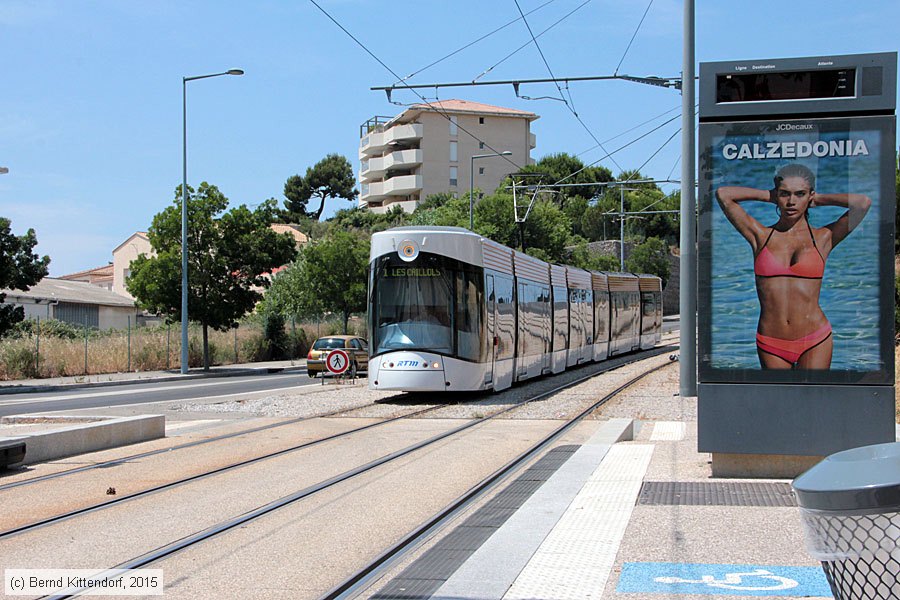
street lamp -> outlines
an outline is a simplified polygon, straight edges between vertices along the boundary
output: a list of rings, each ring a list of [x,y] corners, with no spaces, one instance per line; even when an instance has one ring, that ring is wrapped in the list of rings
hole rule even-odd
[[[469,220],[470,230],[474,229],[473,223],[474,187],[474,163],[475,159],[499,156],[508,156],[513,153],[510,151],[502,151],[504,152],[495,153],[472,155],[470,162],[470,187],[469,210]]]
[[[188,213],[187,206],[188,202],[187,181],[187,136],[186,113],[186,83],[190,81],[226,75],[243,75],[244,71],[240,69],[231,69],[225,72],[189,77],[183,77],[183,177],[182,200],[182,284],[181,307],[181,325],[182,333],[181,366],[180,370],[182,374],[188,373],[188,249]]]
[[[0,174],[8,174],[9,170],[7,167],[0,167]]]

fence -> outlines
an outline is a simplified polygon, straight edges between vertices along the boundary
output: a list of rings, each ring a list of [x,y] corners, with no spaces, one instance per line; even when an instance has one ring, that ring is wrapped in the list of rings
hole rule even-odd
[[[130,322],[126,330],[98,331],[87,326],[77,326],[37,320],[28,326],[29,331],[16,336],[0,339],[0,380],[9,380],[66,376],[82,376],[121,372],[134,372],[181,369],[181,329],[179,324],[135,327]],[[281,359],[305,358],[309,346],[317,336],[337,333],[342,326],[333,320],[300,323],[288,318],[279,331],[267,333],[265,325],[256,321],[241,324],[236,328],[223,332],[208,329],[210,365],[223,365]],[[189,367],[201,367],[203,362],[202,327],[192,324],[189,328]],[[355,318],[350,329],[358,333],[363,321]]]

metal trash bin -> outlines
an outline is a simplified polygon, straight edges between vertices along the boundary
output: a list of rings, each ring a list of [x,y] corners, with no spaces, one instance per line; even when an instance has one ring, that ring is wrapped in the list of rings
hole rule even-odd
[[[793,485],[799,504],[807,547],[811,555],[820,561],[834,596],[837,600],[880,599],[900,599],[900,443],[886,443],[852,449],[833,454],[794,480]]]

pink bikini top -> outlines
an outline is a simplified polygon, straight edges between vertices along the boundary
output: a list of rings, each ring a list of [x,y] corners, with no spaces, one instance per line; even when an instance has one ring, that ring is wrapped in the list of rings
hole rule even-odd
[[[818,249],[810,226],[807,222],[815,253],[807,249],[802,251],[797,262],[793,264],[787,265],[777,259],[773,253],[766,247],[775,230],[773,227],[761,250],[754,259],[754,273],[760,277],[770,277],[785,276],[812,279],[822,279],[825,267],[825,261]]]

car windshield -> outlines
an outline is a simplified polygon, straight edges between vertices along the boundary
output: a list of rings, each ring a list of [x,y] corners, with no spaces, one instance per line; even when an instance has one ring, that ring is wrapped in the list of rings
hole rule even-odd
[[[313,346],[313,350],[320,350],[344,348],[345,342],[343,339],[337,338],[322,338],[317,340],[316,340]]]

